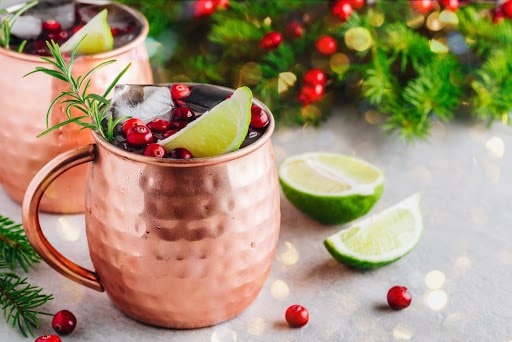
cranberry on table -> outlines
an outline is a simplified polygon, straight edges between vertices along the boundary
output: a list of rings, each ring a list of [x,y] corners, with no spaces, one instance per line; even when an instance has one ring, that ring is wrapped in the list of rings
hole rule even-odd
[[[409,306],[412,300],[412,297],[406,286],[394,286],[390,288],[387,294],[387,300],[389,305],[392,309],[399,310],[403,309]]]
[[[262,128],[266,127],[269,123],[270,120],[268,114],[260,107],[256,105],[252,105],[251,110],[251,114],[250,127],[255,128]]]
[[[137,118],[128,118],[122,125],[122,130],[125,135],[126,135],[129,129],[137,125],[145,125],[145,123],[141,120]]]
[[[309,320],[309,314],[308,310],[304,307],[300,305],[296,304],[294,304],[287,308],[285,315],[286,320],[290,326],[296,328],[301,327],[307,324]]]
[[[77,320],[75,316],[71,311],[67,310],[61,310],[55,314],[52,320],[52,327],[58,334],[63,335],[67,335],[74,331],[75,327],[76,329]]]
[[[129,129],[126,134],[126,140],[128,145],[136,147],[137,146],[142,146],[153,142],[153,135],[151,131],[147,126],[143,125],[136,125]]]
[[[168,156],[169,158],[178,159],[189,159],[193,158],[193,157],[192,153],[188,150],[184,148],[177,148],[169,152]]]
[[[62,342],[61,338],[59,336],[55,335],[44,335],[37,337],[35,340],[35,342]]]
[[[144,155],[159,158],[164,158],[166,154],[164,147],[157,143],[151,143],[145,147],[143,153]]]
[[[173,99],[178,100],[183,98],[189,96],[191,91],[189,87],[187,85],[181,84],[174,84],[173,86],[172,84],[170,91],[171,91],[171,95]]]

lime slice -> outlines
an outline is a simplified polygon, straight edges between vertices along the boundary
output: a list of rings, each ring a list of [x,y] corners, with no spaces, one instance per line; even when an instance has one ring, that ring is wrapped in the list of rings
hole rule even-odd
[[[236,89],[232,96],[218,104],[182,129],[178,132],[158,142],[161,145],[169,152],[176,148],[185,148],[191,152],[194,158],[209,157],[218,155],[237,150],[244,140],[247,134],[251,117],[252,91],[246,86]]]
[[[107,9],[103,9],[88,22],[79,30],[70,37],[67,41],[63,43],[60,49],[63,52],[70,53],[80,41],[80,43],[77,49],[77,54],[92,54],[104,52],[112,50],[114,42],[110,27],[107,21],[107,16],[108,14]]]
[[[417,244],[422,234],[423,224],[419,205],[421,196],[417,193],[375,215],[364,219],[348,228],[334,234],[324,240],[324,245],[332,256],[339,262],[355,268],[364,269],[370,269],[380,267],[396,261],[411,251]]]
[[[339,224],[351,221],[367,213],[374,205],[381,196],[384,186],[384,174],[380,169],[369,163],[357,158],[334,153],[318,152],[311,152],[287,158],[279,168],[279,178],[283,192],[287,199],[300,210],[315,219],[326,224]]]

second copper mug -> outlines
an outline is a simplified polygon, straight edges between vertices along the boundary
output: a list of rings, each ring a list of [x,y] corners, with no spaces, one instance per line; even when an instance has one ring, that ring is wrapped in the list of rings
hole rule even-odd
[[[0,146],[0,183],[5,191],[14,201],[21,203],[26,189],[30,181],[39,169],[55,156],[70,149],[93,142],[90,132],[86,130],[78,131],[78,125],[64,126],[38,139],[38,135],[47,129],[45,116],[52,101],[64,91],[68,91],[68,84],[40,72],[27,77],[22,77],[39,66],[50,67],[49,63],[43,62],[39,56],[8,50],[0,47],[0,106],[2,110],[0,117]],[[121,80],[123,83],[148,84],[153,82],[152,72],[145,43],[149,27],[147,21],[141,13],[129,7],[114,2],[106,3],[109,13],[122,10],[140,29],[138,35],[128,43],[108,52],[78,57],[74,63],[73,72],[74,77],[82,76],[100,63],[112,60],[117,62],[98,70],[91,79],[90,92],[101,94],[127,64],[131,62],[131,67]],[[57,180],[47,191],[39,209],[43,211],[57,213],[78,213],[84,211],[85,184],[87,173],[87,167],[79,167],[71,170]],[[50,127],[65,120],[65,105],[58,104],[54,107],[50,117]]]
[[[49,265],[72,280],[99,291],[104,290],[118,309],[136,320],[153,325],[174,328],[191,328],[204,327],[228,320],[240,314],[257,296],[267,278],[275,255],[280,227],[280,195],[273,149],[270,138],[274,128],[273,117],[267,131],[255,142],[237,151],[215,157],[184,160],[159,159],[131,153],[114,146],[94,134],[95,143],[60,155],[42,168],[29,185],[22,207],[23,224],[28,238],[35,249]],[[90,166],[87,185],[85,221],[89,252],[94,271],[83,268],[60,254],[46,239],[40,225],[38,214],[39,201],[51,182],[66,170],[88,161]]]

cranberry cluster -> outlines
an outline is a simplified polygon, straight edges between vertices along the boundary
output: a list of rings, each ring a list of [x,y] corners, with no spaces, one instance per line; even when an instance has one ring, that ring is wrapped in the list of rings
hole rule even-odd
[[[184,148],[177,148],[168,152],[157,142],[178,132],[202,114],[194,112],[186,103],[186,99],[191,93],[191,88],[184,84],[173,84],[170,88],[170,93],[176,107],[172,109],[170,120],[166,120],[161,118],[156,118],[147,123],[144,122],[138,118],[130,118],[123,122],[121,127],[122,135],[120,138],[125,145],[127,150],[153,157],[160,158],[185,159],[193,158],[192,153]],[[252,137],[252,129],[261,129],[266,127],[269,123],[269,116],[267,112],[257,105],[252,105],[251,110],[251,117],[250,130],[248,133],[248,138]]]

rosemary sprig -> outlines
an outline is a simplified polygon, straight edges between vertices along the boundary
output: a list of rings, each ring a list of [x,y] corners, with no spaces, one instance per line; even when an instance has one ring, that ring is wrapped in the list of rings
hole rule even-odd
[[[22,225],[16,223],[12,220],[4,216],[0,215],[0,261],[5,263],[11,270],[18,266],[20,266],[24,271],[28,271],[28,267],[32,267],[36,263],[40,262],[40,258],[39,256],[32,247],[26,236]]]
[[[77,48],[85,37],[73,49],[68,64],[60,51],[59,45],[52,40],[51,42],[46,42],[51,54],[53,58],[46,57],[42,56],[41,59],[50,64],[55,68],[38,67],[24,76],[39,72],[41,72],[68,83],[70,89],[62,93],[54,99],[50,105],[46,115],[46,124],[48,129],[41,133],[39,137],[68,124],[75,123],[79,125],[83,128],[95,130],[104,138],[109,141],[113,140],[114,136],[114,127],[120,122],[125,119],[124,117],[113,120],[112,116],[108,115],[108,108],[111,102],[106,98],[112,90],[129,68],[131,64],[129,64],[118,74],[102,95],[88,93],[91,83],[91,77],[95,72],[104,67],[115,62],[115,60],[109,60],[99,64],[94,67],[84,75],[75,78],[72,74],[72,69],[76,60],[75,57]],[[68,119],[49,128],[49,118],[54,107],[58,102],[66,105],[66,114]],[[77,109],[80,115],[73,115],[72,110]],[[106,125],[101,124],[107,119]]]
[[[34,1],[27,3],[12,15],[11,16],[7,16],[1,20],[0,25],[0,33],[1,31],[0,39],[0,43],[5,49],[10,49],[10,44],[11,30],[19,16],[32,7],[34,7],[39,1],[35,0]],[[23,41],[19,46],[17,51],[21,53],[26,45],[26,41]]]
[[[37,286],[29,284],[27,278],[23,278],[9,270],[9,265],[0,261],[0,305],[7,324],[11,324],[13,328],[17,328],[26,338],[29,334],[33,336],[32,328],[40,328],[40,323],[38,315],[52,315],[50,313],[39,311],[38,308],[49,301],[53,299],[53,296],[42,293],[43,289]]]

